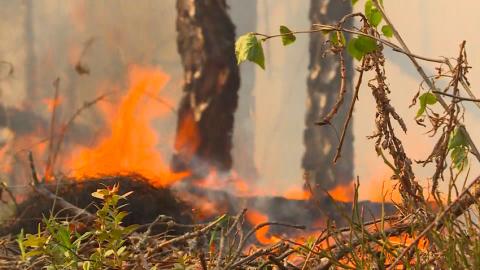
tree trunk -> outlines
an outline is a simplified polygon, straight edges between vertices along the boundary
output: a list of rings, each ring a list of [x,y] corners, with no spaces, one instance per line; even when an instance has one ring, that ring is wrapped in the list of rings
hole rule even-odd
[[[214,169],[221,171],[231,170],[232,162],[231,152],[234,115],[237,106],[239,83],[239,72],[234,52],[235,34],[235,28],[228,15],[225,0],[177,0],[177,44],[184,69],[184,95],[181,100],[178,111],[177,132],[175,142],[175,152],[172,162],[172,168],[176,171],[188,170],[199,176],[205,175],[209,170]]]
[[[304,132],[304,140],[306,148],[302,163],[304,170],[309,173],[313,183],[317,188],[329,190],[338,185],[343,185],[353,180],[353,137],[351,125],[347,132],[342,151],[342,157],[333,165],[333,159],[335,155],[340,133],[348,111],[348,106],[343,106],[332,122],[333,127],[314,125],[319,121],[329,112],[336,100],[340,82],[340,76],[339,65],[337,57],[331,54],[324,55],[326,37],[320,33],[313,33],[310,37],[310,54],[309,75],[307,79],[308,91],[306,122],[306,128]],[[341,1],[311,0],[310,12],[309,16],[312,24],[334,24],[345,15],[352,12],[351,1]],[[353,76],[353,65],[351,56],[345,58],[347,80]],[[347,92],[345,99],[347,105],[352,96],[352,81],[347,81]]]

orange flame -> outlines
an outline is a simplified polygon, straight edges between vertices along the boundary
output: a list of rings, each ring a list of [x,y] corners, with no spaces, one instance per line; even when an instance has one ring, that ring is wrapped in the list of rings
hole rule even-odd
[[[346,184],[341,185],[343,184],[338,185],[334,188],[328,191],[331,197],[332,196],[336,201],[345,202],[349,202],[353,201],[354,195],[354,183],[353,181]]]
[[[151,122],[161,114],[163,109],[157,104],[151,104],[144,94],[158,94],[168,81],[169,77],[157,69],[134,66],[129,73],[129,79],[130,87],[118,105],[116,111],[109,112],[108,108],[101,107],[110,126],[111,134],[99,140],[96,146],[91,149],[82,147],[75,152],[73,160],[69,162],[70,168],[74,168],[72,176],[76,177],[106,175],[130,173],[137,173],[147,177],[155,186],[163,186],[171,184],[187,176],[189,173],[175,173],[171,172],[161,154],[156,148],[159,142],[159,138],[155,129],[151,127]]]
[[[309,200],[311,197],[311,193],[308,191],[303,189],[295,188],[291,188],[287,190],[283,195],[284,198],[292,200]]]
[[[194,118],[193,113],[187,113],[181,120],[177,137],[175,143],[175,149],[183,154],[188,158],[192,158],[200,143],[199,133],[197,124]]]
[[[54,108],[58,107],[62,103],[62,99],[63,98],[59,97],[55,99],[46,98],[41,101],[48,106],[47,107],[48,112],[53,112]]]
[[[255,231],[255,235],[260,244],[266,245],[274,243],[279,241],[280,239],[274,236],[272,236],[268,235],[269,230],[269,226],[265,226]],[[246,214],[246,218],[248,222],[255,226],[262,223],[268,222],[268,216],[265,215],[255,210],[249,210]]]

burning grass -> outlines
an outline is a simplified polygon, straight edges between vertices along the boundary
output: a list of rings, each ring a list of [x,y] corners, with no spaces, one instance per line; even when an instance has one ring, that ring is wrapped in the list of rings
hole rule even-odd
[[[78,205],[85,205],[87,193],[92,204],[82,215],[68,215],[69,210],[61,202],[64,198],[56,197],[59,210],[55,215],[45,215],[37,228],[5,236],[0,240],[0,269],[9,269],[104,269],[385,269],[404,251],[408,249],[401,262],[402,267],[431,267],[437,269],[444,269],[456,266],[467,269],[478,269],[480,252],[478,248],[480,229],[472,220],[473,211],[464,212],[464,208],[480,196],[480,190],[472,190],[471,195],[460,194],[459,199],[444,207],[440,212],[418,213],[405,217],[401,215],[383,215],[376,219],[366,222],[366,208],[359,206],[358,201],[353,201],[351,213],[342,213],[348,222],[347,227],[339,227],[329,220],[324,228],[315,232],[307,232],[302,225],[270,221],[268,217],[258,211],[245,209],[234,215],[225,214],[214,217],[208,222],[192,224],[185,218],[160,214],[154,219],[135,226],[131,219],[142,220],[144,214],[159,203],[164,210],[170,207],[173,214],[181,211],[171,207],[181,207],[181,202],[168,207],[170,193],[165,190],[148,190],[150,186],[145,179],[128,180],[117,177],[100,181],[86,181],[69,186],[70,193],[62,191],[58,193],[77,200]],[[283,228],[283,234],[274,234],[271,228]],[[156,202],[150,200],[148,192],[154,192]],[[40,197],[35,197],[38,206],[42,204]],[[123,179],[122,185],[114,183]],[[463,219],[457,218],[461,214],[465,215]],[[153,213],[146,213],[149,218]]]

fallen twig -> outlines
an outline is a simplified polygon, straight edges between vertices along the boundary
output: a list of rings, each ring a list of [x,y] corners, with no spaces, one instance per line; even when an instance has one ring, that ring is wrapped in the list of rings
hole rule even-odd
[[[81,209],[62,198],[54,194],[40,183],[37,173],[33,158],[32,152],[29,152],[29,159],[32,177],[33,179],[32,188],[38,193],[46,197],[47,198],[57,202],[62,208],[67,210],[78,216],[83,216],[90,222],[95,221],[95,216],[84,209]]]
[[[226,215],[222,215],[214,221],[209,224],[203,228],[199,230],[193,232],[187,233],[181,236],[171,239],[160,244],[155,248],[155,251],[161,250],[163,247],[179,242],[194,238],[203,234],[204,234],[215,227],[219,223],[226,217]]]

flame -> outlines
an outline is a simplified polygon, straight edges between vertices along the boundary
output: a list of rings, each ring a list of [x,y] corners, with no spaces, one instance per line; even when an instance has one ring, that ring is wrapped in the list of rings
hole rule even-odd
[[[353,200],[354,196],[354,183],[352,180],[350,183],[337,185],[336,187],[328,191],[331,197],[337,201],[344,202],[350,202]]]
[[[63,100],[61,97],[59,97],[55,99],[47,98],[46,98],[41,101],[45,104],[46,104],[48,112],[53,112],[54,108],[55,108],[62,104]]]
[[[256,229],[255,235],[259,243],[266,245],[278,242],[280,239],[274,236],[271,236],[268,234],[269,230],[269,226],[265,226],[261,228],[257,230]],[[249,223],[255,226],[260,224],[263,223],[268,222],[268,216],[261,213],[255,210],[249,210],[246,214],[246,218]]]
[[[415,235],[414,235],[403,234],[399,236],[392,236],[388,237],[388,241],[393,244],[405,246],[407,246],[413,243],[416,237]],[[417,247],[422,250],[426,250],[428,247],[429,243],[427,238],[423,237],[417,242]]]
[[[194,114],[190,112],[182,117],[179,127],[178,134],[175,141],[175,149],[189,159],[191,159],[195,153],[200,143],[199,133],[197,124],[194,118]]]
[[[101,107],[105,115],[104,117],[109,123],[111,134],[100,139],[93,149],[82,147],[74,151],[74,157],[69,163],[70,168],[74,169],[72,176],[78,178],[88,176],[110,175],[114,174],[137,173],[142,175],[151,181],[153,185],[160,186],[169,185],[187,176],[186,172],[175,173],[171,172],[160,152],[156,148],[159,142],[159,137],[156,131],[151,125],[152,121],[162,114],[164,109],[156,103],[151,103],[149,99],[145,97],[146,93],[153,95],[158,94],[168,81],[169,77],[158,69],[133,66],[129,73],[129,82],[130,86],[126,94],[117,105],[116,111]]]
[[[311,197],[311,193],[308,191],[303,189],[295,188],[291,188],[287,190],[283,195],[284,198],[292,200],[309,200]]]
[[[192,212],[195,220],[204,221],[215,216],[217,216],[228,211],[228,204],[220,201],[212,200],[207,197],[199,195],[194,194],[187,191],[181,191],[181,190],[176,193],[183,201],[189,202],[192,207]]]

